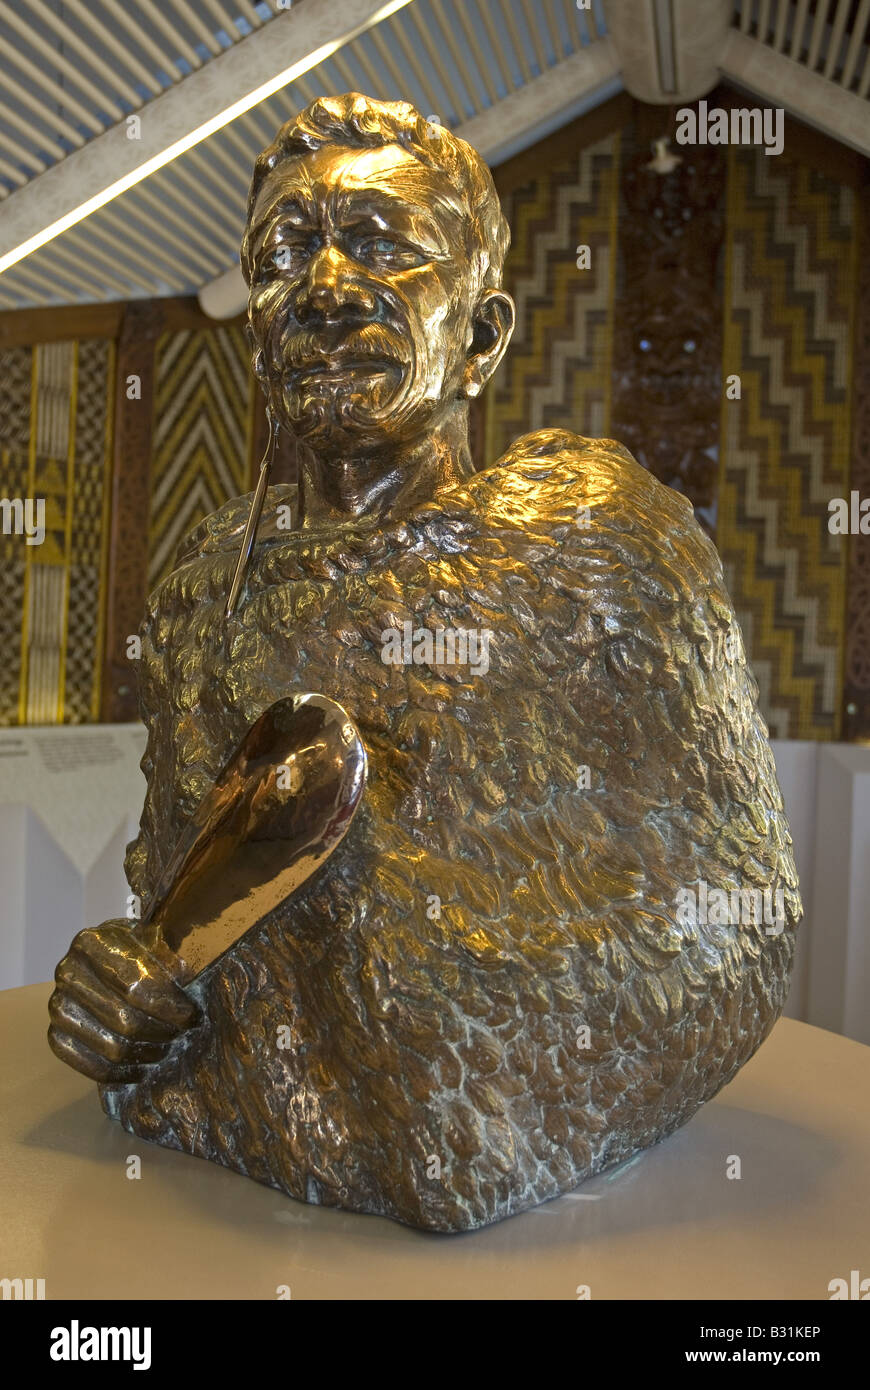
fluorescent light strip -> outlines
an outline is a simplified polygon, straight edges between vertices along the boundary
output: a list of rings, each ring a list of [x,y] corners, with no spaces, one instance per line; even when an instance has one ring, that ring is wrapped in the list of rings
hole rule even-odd
[[[27,257],[62,233],[221,129],[226,125],[324,61],[351,40],[387,18],[408,4],[411,0],[389,0],[367,22],[338,40],[325,44],[263,84],[147,161],[13,249],[0,257],[0,274]]]

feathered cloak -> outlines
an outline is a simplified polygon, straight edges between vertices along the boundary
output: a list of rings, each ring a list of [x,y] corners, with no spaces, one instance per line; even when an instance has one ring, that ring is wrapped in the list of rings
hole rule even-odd
[[[139,837],[128,853],[129,882],[146,903],[183,824],[248,727],[271,702],[297,691],[325,692],[354,717],[369,752],[369,786],[351,833],[315,878],[253,930],[196,982],[204,1019],[142,1083],[103,1089],[104,1106],[135,1134],[217,1161],[301,1199],[390,1216],[426,1229],[461,1230],[485,1224],[564,1191],[671,1132],[733,1077],[771,1029],[786,996],[800,897],[768,736],[717,556],[685,498],[662,485],[617,444],[547,430],[520,439],[500,462],[396,523],[274,535],[257,546],[243,599],[229,623],[222,616],[247,502],[233,501],[202,525],[148,605],[140,673],[148,787]],[[403,627],[490,630],[489,670],[383,663],[383,633]],[[785,926],[704,924],[677,905],[698,887],[781,892]],[[266,508],[274,516],[287,494],[272,488]]]

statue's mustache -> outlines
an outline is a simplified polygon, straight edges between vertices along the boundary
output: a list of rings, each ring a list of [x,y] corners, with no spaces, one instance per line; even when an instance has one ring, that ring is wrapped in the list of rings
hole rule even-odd
[[[394,330],[377,322],[337,333],[320,328],[296,331],[282,342],[281,357],[285,369],[293,370],[322,363],[326,365],[340,361],[375,359],[407,364],[413,358],[408,343]]]
[[[418,395],[425,368],[425,358],[420,355],[413,332],[380,320],[362,323],[358,320],[342,324],[321,322],[308,328],[292,321],[274,341],[271,375],[280,385],[282,408],[288,412],[293,428],[302,436],[330,421],[350,428],[379,427],[389,419],[393,426],[411,409]],[[367,361],[383,369],[372,381],[368,380]]]

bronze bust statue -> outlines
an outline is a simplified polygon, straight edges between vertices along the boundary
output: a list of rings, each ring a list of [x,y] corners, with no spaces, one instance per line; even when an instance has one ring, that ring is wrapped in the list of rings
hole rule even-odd
[[[618,444],[548,429],[521,438],[494,465],[475,473],[468,448],[468,402],[492,376],[513,331],[513,303],[500,286],[508,233],[489,171],[471,148],[412,109],[352,94],[315,102],[281,129],[255,166],[243,249],[254,363],[275,423],[306,445],[297,491],[280,485],[226,505],[193,533],[150,600],[142,631],[141,703],[148,730],[146,803],[126,871],[146,910],[142,925],[117,920],[79,935],[57,970],[50,1038],[56,1054],[100,1083],[104,1109],[134,1134],[222,1164],[301,1200],[383,1215],[435,1232],[477,1228],[564,1192],[672,1132],[736,1075],[776,1022],[786,995],[801,900],[766,728],[717,555],[684,497],[662,485]],[[265,772],[304,758],[287,811],[268,802]],[[276,877],[291,860],[304,864],[293,882]]]

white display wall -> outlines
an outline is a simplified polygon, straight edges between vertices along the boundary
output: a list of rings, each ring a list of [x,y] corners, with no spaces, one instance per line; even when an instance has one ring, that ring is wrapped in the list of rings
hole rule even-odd
[[[136,833],[145,785],[139,766],[146,738],[139,725],[0,729],[0,989],[48,979],[78,929],[126,914],[128,889],[122,872],[125,845]],[[774,741],[776,763],[792,830],[805,910],[787,1015],[870,1044],[870,782],[870,747]]]
[[[128,890],[122,865],[127,842],[136,835],[146,781],[138,766],[145,747],[145,730],[140,724],[54,728],[21,728],[0,730],[0,954],[0,989],[50,979],[72,936],[84,926],[126,915]]]

